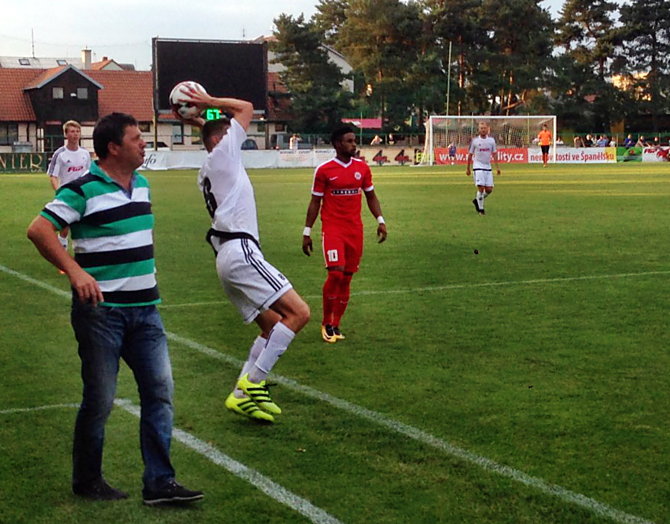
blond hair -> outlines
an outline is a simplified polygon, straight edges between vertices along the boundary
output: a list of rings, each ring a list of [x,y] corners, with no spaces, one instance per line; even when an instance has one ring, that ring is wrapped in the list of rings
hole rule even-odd
[[[71,120],[69,120],[63,124],[63,130],[64,134],[67,134],[67,129],[72,126],[73,127],[78,128],[81,132],[81,126],[77,121]]]

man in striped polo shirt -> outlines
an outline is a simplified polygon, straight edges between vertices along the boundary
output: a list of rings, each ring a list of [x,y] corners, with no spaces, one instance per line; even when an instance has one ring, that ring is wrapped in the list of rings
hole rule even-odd
[[[75,425],[73,457],[73,490],[76,495],[97,500],[115,500],[127,498],[127,494],[110,486],[102,476],[102,454],[105,424],[112,409],[120,360],[124,359],[133,371],[141,397],[141,449],[145,467],[143,497],[145,504],[200,500],[203,492],[189,490],[175,482],[175,472],[170,461],[170,448],[173,419],[173,379],[165,332],[156,306],[160,301],[156,282],[153,243],[153,219],[148,181],[135,171],[143,162],[145,145],[136,120],[130,115],[114,113],[103,118],[97,123],[93,134],[94,148],[99,160],[92,164],[89,173],[59,188],[54,199],[29,226],[28,236],[45,259],[67,274],[73,291],[72,324],[79,346],[78,351],[82,363],[83,397]],[[70,226],[75,256],[74,260],[60,245],[56,232]]]

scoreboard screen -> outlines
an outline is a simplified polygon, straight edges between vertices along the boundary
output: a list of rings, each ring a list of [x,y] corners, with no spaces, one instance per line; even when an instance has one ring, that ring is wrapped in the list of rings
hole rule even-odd
[[[184,40],[153,38],[154,105],[157,112],[170,112],[169,95],[173,87],[182,81],[195,81],[202,85],[211,96],[238,98],[252,102],[256,111],[265,111],[267,102],[267,57],[265,43],[225,41],[195,40]]]

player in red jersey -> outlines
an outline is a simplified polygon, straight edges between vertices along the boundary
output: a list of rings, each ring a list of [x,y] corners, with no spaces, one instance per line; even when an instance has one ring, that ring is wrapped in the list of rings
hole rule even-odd
[[[345,338],[339,329],[340,321],[348,304],[352,276],[358,270],[363,248],[363,226],[361,218],[361,193],[365,194],[368,207],[378,222],[377,234],[379,243],[386,241],[387,231],[379,201],[374,191],[371,171],[365,162],[354,157],[357,149],[355,131],[349,126],[344,126],[335,130],[330,137],[337,157],[316,167],[311,199],[307,212],[305,228],[303,232],[303,252],[309,257],[313,249],[311,229],[321,209],[323,251],[328,275],[323,288],[323,319],[321,331],[323,339],[330,344]]]

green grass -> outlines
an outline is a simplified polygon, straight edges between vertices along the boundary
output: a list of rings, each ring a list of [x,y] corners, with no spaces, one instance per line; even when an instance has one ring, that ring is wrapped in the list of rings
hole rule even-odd
[[[417,429],[478,455],[595,500],[617,510],[655,522],[670,522],[670,412],[668,258],[670,171],[666,165],[637,165],[506,166],[481,218],[473,209],[474,187],[461,168],[377,168],[372,173],[390,233],[386,244],[374,243],[375,220],[365,211],[366,246],[360,271],[353,280],[351,302],[341,326],[348,339],[331,347],[320,340],[320,294],[325,274],[318,244],[311,259],[301,253],[301,233],[311,188],[311,170],[251,171],[257,198],[262,245],[267,259],[287,276],[312,307],[313,318],[276,367],[277,374]],[[175,379],[175,425],[260,473],[346,524],[437,523],[601,523],[612,521],[588,509],[460,459],[328,403],[281,385],[272,391],[285,412],[277,425],[260,428],[228,413],[222,404],[239,370],[224,361],[178,343],[170,343]],[[206,491],[206,500],[190,509],[152,509],[141,506],[141,467],[137,418],[117,408],[109,419],[104,468],[110,483],[131,493],[131,500],[108,504],[78,500],[69,493],[70,453],[75,409],[63,408],[25,413],[0,414],[0,524],[92,522],[234,523],[251,516],[256,523],[301,523],[309,520],[178,442],[172,447],[179,480]],[[211,248],[203,240],[209,221],[193,172],[149,172],[156,219],[156,254],[166,330],[243,361],[257,329],[243,325],[218,284]],[[68,300],[0,270],[0,371],[0,410],[78,402],[81,388],[76,344],[69,323]],[[0,175],[0,265],[67,291],[67,281],[36,253],[24,230],[51,195],[45,175]],[[124,366],[119,379],[118,397],[138,402],[133,377]]]

